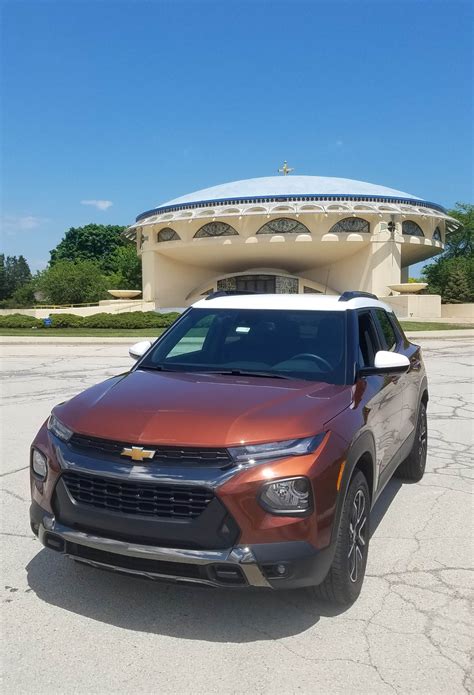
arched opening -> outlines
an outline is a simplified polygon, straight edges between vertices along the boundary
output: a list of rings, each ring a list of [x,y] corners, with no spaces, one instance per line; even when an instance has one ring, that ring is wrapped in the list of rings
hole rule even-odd
[[[424,234],[421,228],[418,224],[411,220],[405,220],[402,224],[402,233],[407,235],[419,237],[424,237]]]
[[[176,231],[169,227],[167,227],[160,230],[157,235],[157,239],[158,243],[163,242],[178,240],[180,240],[180,236],[178,235]]]
[[[257,232],[257,234],[285,234],[289,233],[294,234],[310,234],[310,230],[303,224],[297,220],[286,218],[276,218],[278,219],[271,220],[264,224]]]
[[[439,226],[437,226],[433,233],[432,238],[433,240],[437,241],[442,242],[442,240],[441,231]]]
[[[329,233],[370,233],[370,225],[368,221],[362,218],[358,217],[346,217],[334,224],[329,231]]]
[[[194,236],[194,238],[207,238],[214,237],[231,236],[238,235],[238,232],[230,225],[226,223],[222,222],[211,222],[206,224],[198,230]]]

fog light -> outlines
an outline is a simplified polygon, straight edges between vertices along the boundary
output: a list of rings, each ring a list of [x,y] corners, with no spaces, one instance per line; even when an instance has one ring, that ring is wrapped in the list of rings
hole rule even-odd
[[[32,454],[32,468],[36,476],[42,480],[45,480],[47,475],[47,460],[45,456],[37,449],[33,449]]]
[[[311,511],[312,506],[311,489],[310,483],[308,479],[304,477],[299,477],[280,480],[274,482],[268,483],[264,486],[260,495],[260,503],[269,512],[275,514],[303,514]]]

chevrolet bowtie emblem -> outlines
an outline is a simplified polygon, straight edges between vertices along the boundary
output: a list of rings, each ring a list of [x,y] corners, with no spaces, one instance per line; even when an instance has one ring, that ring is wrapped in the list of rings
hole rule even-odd
[[[131,447],[125,447],[122,451],[120,455],[130,457],[134,461],[142,461],[145,459],[153,459],[155,454],[155,450],[148,450],[141,447],[133,446]]]

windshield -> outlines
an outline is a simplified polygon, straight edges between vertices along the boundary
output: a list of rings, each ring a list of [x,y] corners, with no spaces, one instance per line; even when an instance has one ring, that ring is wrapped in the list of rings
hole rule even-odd
[[[210,372],[311,380],[339,384],[345,384],[346,337],[346,312],[316,311],[289,311],[250,309],[196,309],[192,308],[157,344],[155,348],[139,363],[138,369]]]

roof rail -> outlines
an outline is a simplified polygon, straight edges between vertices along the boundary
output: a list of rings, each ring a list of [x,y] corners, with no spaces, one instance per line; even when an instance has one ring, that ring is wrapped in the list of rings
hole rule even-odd
[[[257,293],[250,291],[228,290],[218,290],[207,295],[205,299],[206,301],[220,297],[228,296],[243,295],[252,295]]]
[[[338,301],[349,301],[356,298],[369,298],[373,299],[378,300],[378,298],[375,294],[361,291],[347,291],[342,293]]]

